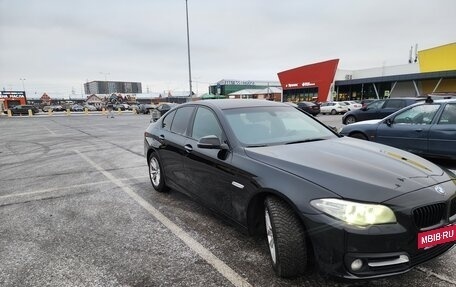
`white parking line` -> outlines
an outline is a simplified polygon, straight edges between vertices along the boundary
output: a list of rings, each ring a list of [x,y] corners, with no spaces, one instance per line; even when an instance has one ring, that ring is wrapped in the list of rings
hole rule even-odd
[[[450,283],[456,285],[456,281],[449,278],[447,276],[436,273],[429,269],[424,267],[417,267],[417,271],[418,270],[424,273],[429,277],[429,276],[433,276],[439,279],[448,283]]]
[[[79,151],[75,149],[75,152],[100,172],[112,182],[119,187],[167,228],[187,245],[191,249],[195,252],[227,279],[235,286],[252,286],[245,279],[238,274],[226,264],[215,256],[215,255],[194,239],[182,229],[170,220],[159,211],[138,195],[127,185],[105,170]]]
[[[45,129],[49,131],[52,135],[56,135],[56,133],[47,127],[45,126],[43,126]]]
[[[106,181],[99,181],[97,182],[80,184],[61,187],[58,187],[46,189],[35,191],[21,193],[17,193],[0,196],[0,200],[17,197],[29,196],[51,192],[61,191],[61,190],[74,188],[91,186],[100,184],[113,183],[109,180],[104,180]],[[141,179],[148,178],[148,176],[141,176],[137,177],[133,177],[129,178],[119,179],[121,181],[126,181],[134,179]]]

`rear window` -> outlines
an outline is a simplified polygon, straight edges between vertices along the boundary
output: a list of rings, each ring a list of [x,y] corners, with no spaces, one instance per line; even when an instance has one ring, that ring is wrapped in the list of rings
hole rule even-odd
[[[405,101],[403,100],[396,99],[392,100],[388,100],[383,107],[384,108],[395,108],[399,109],[405,107],[406,105]]]

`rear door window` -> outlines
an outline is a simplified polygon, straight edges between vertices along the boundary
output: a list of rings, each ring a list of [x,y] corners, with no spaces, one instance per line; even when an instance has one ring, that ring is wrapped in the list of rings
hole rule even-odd
[[[367,105],[367,108],[370,109],[380,109],[383,105],[386,102],[383,100],[378,100],[380,101],[375,101]]]
[[[396,99],[392,99],[387,101],[386,100],[385,106],[384,104],[383,108],[390,108],[399,109],[405,107],[406,105],[404,100]]]
[[[171,124],[175,114],[175,111],[174,111],[164,117],[162,124],[162,128],[166,130],[170,131],[171,127]]]
[[[438,124],[455,124],[456,126],[456,104],[447,104],[443,112]]]
[[[178,133],[176,134],[186,135],[190,120],[194,110],[194,106],[189,106],[187,107],[183,107],[176,110],[176,113],[172,122],[171,128],[171,132]]]

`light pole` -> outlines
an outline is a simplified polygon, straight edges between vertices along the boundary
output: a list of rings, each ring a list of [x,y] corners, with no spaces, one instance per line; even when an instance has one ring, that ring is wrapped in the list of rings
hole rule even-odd
[[[25,86],[24,81],[27,79],[23,78],[20,78],[20,80],[22,83],[22,85],[24,93],[25,93]]]
[[[105,79],[106,82],[107,80],[107,76],[111,74],[108,72],[99,72],[100,74],[104,75]]]
[[[186,11],[187,37],[187,42],[188,58],[189,76],[189,97],[192,97],[192,86],[191,69],[190,50],[189,30],[188,11],[188,5],[187,0],[185,0],[186,6]]]

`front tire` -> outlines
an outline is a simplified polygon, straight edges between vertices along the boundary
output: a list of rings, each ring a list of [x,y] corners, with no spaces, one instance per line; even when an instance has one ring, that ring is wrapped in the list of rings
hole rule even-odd
[[[347,116],[345,120],[345,123],[346,125],[351,124],[356,122],[356,118],[355,117],[350,115],[351,116]]]
[[[169,190],[165,183],[164,175],[162,169],[162,167],[160,161],[158,157],[155,153],[152,153],[149,158],[148,164],[149,166],[149,177],[152,185],[155,190],[159,192],[165,192]]]
[[[307,267],[308,258],[306,244],[306,238],[304,228],[296,214],[286,202],[276,197],[271,197],[265,198],[265,223],[269,250],[274,271],[279,277],[294,277],[304,273]]]

